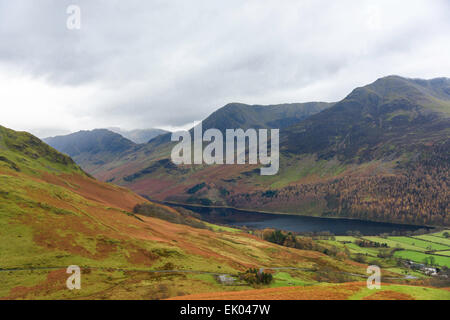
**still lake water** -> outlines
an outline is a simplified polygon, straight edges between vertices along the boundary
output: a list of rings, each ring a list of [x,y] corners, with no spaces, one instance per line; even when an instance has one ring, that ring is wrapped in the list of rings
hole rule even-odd
[[[378,235],[382,233],[390,233],[394,231],[414,231],[422,228],[429,229],[425,227],[377,222],[348,219],[338,219],[285,215],[261,213],[262,212],[252,212],[228,208],[218,208],[202,207],[180,204],[166,203],[166,205],[188,209],[201,215],[202,219],[208,222],[228,225],[231,226],[244,226],[255,229],[261,229],[270,228],[294,232],[319,232],[328,231],[336,235],[344,235],[349,231],[358,231],[364,235]]]

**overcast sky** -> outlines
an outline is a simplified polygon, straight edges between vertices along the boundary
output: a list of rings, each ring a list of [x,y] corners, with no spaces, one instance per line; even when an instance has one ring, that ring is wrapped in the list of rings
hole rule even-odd
[[[353,88],[370,83],[383,76],[394,74],[409,77],[428,78],[450,76],[450,0],[375,0],[219,1],[214,0],[196,1],[70,0],[0,0],[0,124],[18,130],[27,130],[42,137],[85,129],[116,126],[128,129],[153,127],[178,128],[202,119],[218,108],[230,102],[262,104],[315,101],[336,101],[345,97]],[[67,19],[74,16],[66,12],[70,4],[78,5],[81,10],[81,29],[68,30]]]

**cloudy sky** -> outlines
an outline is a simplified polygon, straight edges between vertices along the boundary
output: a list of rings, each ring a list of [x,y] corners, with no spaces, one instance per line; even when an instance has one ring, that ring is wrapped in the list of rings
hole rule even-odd
[[[42,137],[85,129],[118,126],[126,129],[156,127],[169,128],[183,127],[203,118],[228,102],[263,104],[316,101],[335,101],[343,98],[355,87],[365,85],[383,76],[394,74],[410,77],[428,78],[450,76],[450,0],[322,0],[270,1],[160,0],[155,1],[113,0],[0,0],[0,124],[18,130],[27,130]],[[80,29],[69,29],[76,21],[74,11],[67,10],[70,4],[80,7]]]

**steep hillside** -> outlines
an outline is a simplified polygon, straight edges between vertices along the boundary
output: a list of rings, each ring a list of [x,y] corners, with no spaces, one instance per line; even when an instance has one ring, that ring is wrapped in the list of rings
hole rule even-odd
[[[381,290],[373,290],[367,289],[367,285],[364,281],[351,283],[325,285],[318,287],[290,287],[263,289],[234,292],[218,292],[213,295],[209,294],[201,294],[172,298],[172,300],[251,300],[255,301],[260,300],[448,300],[450,295],[449,291],[441,289],[418,287],[403,285],[382,284]]]
[[[71,158],[58,152],[54,149],[50,147],[34,136],[25,132],[18,133],[4,127],[0,126],[0,164],[18,172],[34,173],[38,170],[48,171],[58,173],[74,173],[84,174]]]
[[[70,156],[85,170],[92,173],[96,167],[106,163],[128,151],[133,151],[137,145],[133,142],[125,138],[121,135],[105,129],[96,129],[91,131],[80,131],[69,135],[53,137],[44,139],[45,142],[57,150]]]
[[[103,165],[94,172],[99,179],[127,186],[137,192],[155,199],[194,203],[205,203],[304,215],[350,217],[380,221],[420,224],[449,225],[448,188],[449,175],[450,107],[450,80],[446,78],[428,80],[412,79],[390,76],[363,87],[356,89],[343,100],[319,112],[280,130],[280,172],[274,177],[261,177],[257,166],[191,166],[177,167],[170,163],[171,145],[168,134],[158,137],[136,152],[129,153]],[[258,114],[259,107],[250,108],[240,105],[232,104],[216,112],[204,121],[204,129],[213,126],[221,128],[269,126],[269,120]],[[287,106],[271,108],[280,112]],[[272,112],[276,123],[281,123]]]
[[[133,180],[133,176],[147,176],[159,169],[165,170],[166,160],[169,155],[173,145],[170,141],[171,133],[161,134],[144,145],[131,145],[124,143],[117,136],[113,137],[110,133],[107,134],[108,140],[106,152],[101,148],[99,153],[96,142],[99,134],[96,130],[92,132],[83,132],[44,140],[59,151],[64,152],[72,156],[77,163],[86,171],[104,181],[119,183],[121,179],[130,176],[127,180]],[[257,105],[253,106],[235,103],[224,106],[212,114],[203,121],[203,131],[212,128],[217,128],[223,131],[228,128],[284,128],[332,106],[332,103],[312,102],[308,103],[288,104],[263,106]],[[89,142],[88,147],[84,147],[84,137],[92,137],[95,147],[90,146],[93,142]],[[77,153],[78,149],[82,149],[83,153]],[[101,131],[102,135],[106,135],[105,131]],[[77,142],[80,136],[82,142]],[[78,148],[72,147],[80,144]]]
[[[320,158],[328,159],[337,156],[341,161],[356,160],[360,162],[367,161],[378,158],[396,157],[408,151],[413,151],[415,147],[420,149],[426,143],[430,144],[444,142],[448,139],[450,119],[450,79],[420,80],[413,80],[393,76],[380,79],[370,85],[356,89],[344,99],[331,108],[287,129],[281,143],[285,152],[297,154],[310,153],[317,153]]]
[[[323,179],[323,171],[305,175],[307,179],[279,188],[268,198],[263,192],[255,192],[248,195],[237,195],[229,202],[236,206],[259,204],[259,207],[288,210],[315,206],[315,210],[330,215],[420,224],[449,225],[450,221],[449,213],[450,126],[450,79],[412,80],[393,76],[381,79],[370,85],[356,89],[346,98],[331,108],[287,129],[282,137],[281,148],[284,157],[289,158],[314,156],[313,169],[335,163],[342,172],[329,179]],[[322,174],[322,179],[313,177],[316,173]]]
[[[176,224],[155,218],[174,214],[175,220],[179,220],[179,214],[172,209],[148,202],[132,192],[117,186],[99,182],[89,177],[68,157],[56,151],[28,133],[16,132],[0,126],[0,283],[0,298],[9,299],[53,299],[63,298],[116,299],[120,298],[145,299],[156,299],[182,295],[236,289],[251,289],[250,285],[222,286],[213,278],[215,274],[236,274],[249,268],[263,266],[309,268],[364,274],[364,267],[342,257],[338,259],[313,251],[307,251],[282,247],[263,241],[256,237],[233,229],[214,226],[209,229],[201,229],[181,224]],[[82,267],[82,290],[68,291],[65,285],[68,275],[65,270],[70,264]],[[132,210],[141,203],[148,203],[144,215],[135,215]],[[305,281],[318,283],[311,271],[300,274]]]

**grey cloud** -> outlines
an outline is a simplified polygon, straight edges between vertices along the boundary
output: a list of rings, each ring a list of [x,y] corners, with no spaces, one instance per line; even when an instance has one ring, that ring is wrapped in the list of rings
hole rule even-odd
[[[337,100],[354,87],[381,76],[408,70],[407,76],[423,76],[414,67],[422,56],[423,45],[438,46],[442,39],[449,40],[448,1],[412,1],[407,4],[403,0],[389,1],[327,1],[323,0],[285,1],[198,1],[40,0],[0,1],[0,63],[20,69],[23,73],[37,78],[42,77],[56,89],[62,86],[76,87],[92,84],[97,85],[101,99],[92,104],[96,107],[76,106],[66,110],[75,116],[90,117],[92,123],[118,125],[130,128],[161,126],[177,126],[201,119],[222,105],[232,101],[259,103],[301,102],[307,100]],[[81,30],[71,31],[66,28],[66,8],[70,3],[81,7]],[[439,66],[450,54],[447,46],[435,55],[435,65],[426,65],[430,70],[428,74],[446,76],[450,74],[437,74]],[[331,89],[330,81],[336,85]],[[310,86],[317,86],[314,92]]]

